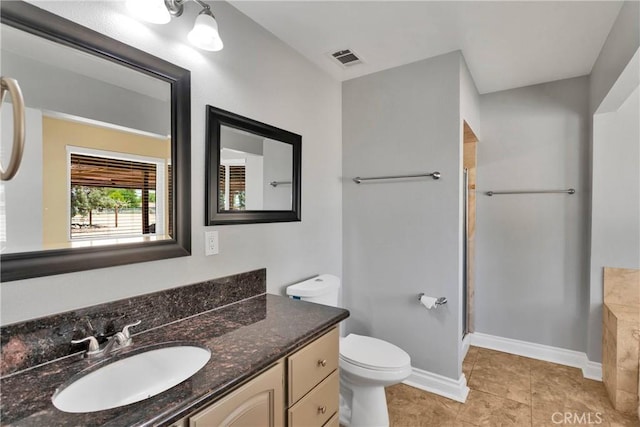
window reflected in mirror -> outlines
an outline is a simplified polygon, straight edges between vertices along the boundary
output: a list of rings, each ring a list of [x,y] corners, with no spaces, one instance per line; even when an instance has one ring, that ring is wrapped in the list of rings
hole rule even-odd
[[[167,227],[165,179],[166,163],[164,159],[142,158],[133,158],[117,153],[82,154],[87,151],[71,147],[69,156],[70,180],[70,236],[72,241],[76,240],[163,234]]]
[[[246,210],[246,165],[244,161],[238,162],[223,160],[219,169],[219,196],[218,205],[223,210]]]

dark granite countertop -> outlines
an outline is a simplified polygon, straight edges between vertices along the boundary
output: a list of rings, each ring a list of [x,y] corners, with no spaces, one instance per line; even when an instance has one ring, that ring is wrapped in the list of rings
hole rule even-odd
[[[1,382],[1,425],[22,426],[144,426],[167,425],[204,407],[263,370],[277,360],[309,342],[349,315],[348,310],[293,300],[280,296],[263,294],[135,335],[133,346],[122,351],[114,357],[124,357],[145,347],[174,345],[178,342],[189,342],[205,346],[212,351],[211,358],[204,368],[186,381],[158,395],[140,402],[109,410],[83,414],[62,413],[52,405],[51,397],[57,388],[74,376],[98,362],[85,359],[77,354],[4,377]]]

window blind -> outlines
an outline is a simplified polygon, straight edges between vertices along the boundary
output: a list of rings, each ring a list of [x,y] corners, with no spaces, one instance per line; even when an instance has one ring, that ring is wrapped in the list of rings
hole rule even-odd
[[[71,210],[71,239],[78,239],[115,237],[125,235],[155,234],[155,220],[156,164],[91,155],[71,153],[70,158]],[[169,200],[173,199],[169,194]]]
[[[243,165],[220,165],[219,174],[219,193],[220,197],[219,202],[220,208],[225,209],[225,199],[228,203],[228,210],[245,210],[245,205],[246,183],[245,184],[246,174],[246,167]],[[228,177],[228,194],[226,193],[227,185],[227,175]]]

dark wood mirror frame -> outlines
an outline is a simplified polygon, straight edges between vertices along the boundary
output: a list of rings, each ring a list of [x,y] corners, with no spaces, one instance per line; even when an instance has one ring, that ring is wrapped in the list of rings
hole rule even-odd
[[[173,215],[173,239],[87,248],[72,248],[8,254],[3,254],[0,258],[1,282],[135,263],[185,256],[191,255],[190,115],[190,72],[182,68],[66,19],[21,1],[1,1],[0,5],[1,23],[88,53],[141,72],[169,83],[171,87],[171,100],[172,172],[174,204],[171,208]]]
[[[301,221],[301,136],[297,134],[208,105],[207,109],[206,148],[206,178],[205,225],[221,225]],[[292,210],[274,210],[230,211],[220,210],[218,205],[219,197],[218,173],[220,165],[220,128],[222,124],[226,126],[292,145],[292,158]]]

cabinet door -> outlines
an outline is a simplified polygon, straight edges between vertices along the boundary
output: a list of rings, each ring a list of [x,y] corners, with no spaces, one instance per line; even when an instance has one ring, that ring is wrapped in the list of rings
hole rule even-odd
[[[216,427],[220,426],[239,427],[278,427],[283,425],[284,413],[283,361],[279,363],[229,395],[201,412],[191,417],[189,423],[189,427]]]

